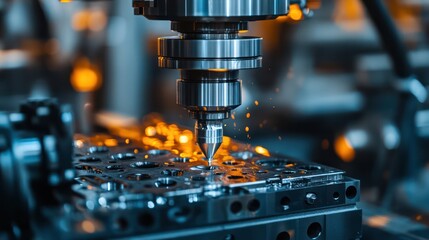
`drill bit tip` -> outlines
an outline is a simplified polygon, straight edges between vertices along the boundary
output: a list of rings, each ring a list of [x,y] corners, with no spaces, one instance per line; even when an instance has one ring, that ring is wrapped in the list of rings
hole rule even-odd
[[[217,151],[221,145],[223,140],[223,129],[221,121],[197,121],[195,128],[195,134],[197,137],[197,142],[208,162],[210,166],[214,156]]]

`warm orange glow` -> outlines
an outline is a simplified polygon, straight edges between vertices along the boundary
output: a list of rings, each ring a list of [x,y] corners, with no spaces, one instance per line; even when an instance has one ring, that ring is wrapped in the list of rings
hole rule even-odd
[[[107,18],[105,13],[101,10],[82,10],[77,12],[73,15],[72,22],[72,27],[77,31],[89,30],[94,31],[100,31],[104,29],[107,23]]]
[[[282,22],[286,22],[289,18],[288,16],[281,16],[277,18],[276,21]]]
[[[156,135],[157,131],[155,127],[151,126],[145,128],[145,132],[146,136],[152,137]]]
[[[320,8],[322,3],[321,4],[321,0],[307,0],[307,7],[310,9],[318,9]]]
[[[338,156],[345,162],[350,162],[354,160],[356,154],[354,149],[347,138],[344,136],[342,135],[336,139],[334,145],[335,150]]]
[[[247,117],[249,119],[251,116],[250,112],[249,114],[248,112],[246,115],[246,119]]]
[[[245,132],[249,132],[250,130],[250,129],[247,125],[245,128]]]
[[[266,157],[270,156],[270,155],[269,151],[265,148],[261,146],[256,146],[255,149],[255,153],[256,151],[259,155],[260,154],[264,156],[268,156]]]
[[[113,147],[118,145],[118,141],[115,139],[106,139],[104,142],[105,145],[109,147]]]
[[[189,140],[188,136],[184,135],[180,135],[182,136],[179,136],[179,143],[184,144],[189,142]]]
[[[335,6],[334,12],[333,14],[334,22],[340,27],[344,30],[354,32],[362,30],[365,24],[364,20],[365,16],[364,10],[359,0],[337,0]]]
[[[73,29],[77,31],[81,31],[87,29],[88,29],[90,16],[90,11],[86,10],[82,10],[75,13],[72,18],[72,25]]]
[[[75,146],[79,148],[82,148],[84,145],[84,141],[80,140],[76,140],[75,142]]]
[[[89,220],[84,220],[83,222],[82,220],[81,226],[82,230],[87,233],[91,233],[90,234],[95,232],[96,231],[96,227],[93,221]]]
[[[61,3],[69,3],[73,1],[74,0],[60,0]]]
[[[255,100],[254,103],[257,107],[259,105],[259,101]]]
[[[107,23],[107,18],[105,12],[100,10],[94,10],[96,11],[92,11],[90,16],[89,29],[96,32],[101,31],[104,29]]]
[[[209,71],[218,72],[226,72],[229,70],[227,69],[220,68],[218,69],[208,69]]]
[[[296,4],[294,4],[290,6],[290,10],[288,15],[292,20],[297,21],[301,20],[303,18],[303,14],[301,8]]]
[[[367,223],[369,226],[378,228],[381,227],[385,227],[390,222],[390,218],[387,216],[379,215],[377,216],[373,216],[367,219]]]
[[[100,72],[96,66],[90,63],[90,61],[86,58],[83,57],[78,59],[75,63],[74,68],[71,74],[71,79],[70,77],[71,84],[74,89],[79,92],[89,92],[97,90],[102,84]]]

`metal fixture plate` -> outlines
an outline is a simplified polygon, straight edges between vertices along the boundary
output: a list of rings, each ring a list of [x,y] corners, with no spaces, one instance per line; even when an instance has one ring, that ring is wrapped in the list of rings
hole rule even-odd
[[[322,209],[354,206],[359,199],[359,181],[345,177],[343,171],[318,164],[301,162],[291,158],[273,155],[266,149],[260,146],[251,147],[245,144],[238,143],[226,137],[222,146],[217,153],[212,163],[212,167],[208,167],[203,155],[194,143],[192,132],[180,128],[176,125],[160,122],[133,129],[117,129],[112,132],[122,137],[107,135],[86,136],[77,135],[75,139],[75,157],[73,162],[77,172],[77,183],[72,187],[78,197],[74,205],[93,216],[90,220],[103,227],[97,230],[100,236],[107,233],[105,227],[124,221],[133,226],[120,231],[126,234],[141,234],[158,233],[172,230],[206,226],[212,224],[225,224],[234,221],[244,221],[256,218],[276,217],[318,211],[323,215]],[[78,224],[89,219],[72,219]]]

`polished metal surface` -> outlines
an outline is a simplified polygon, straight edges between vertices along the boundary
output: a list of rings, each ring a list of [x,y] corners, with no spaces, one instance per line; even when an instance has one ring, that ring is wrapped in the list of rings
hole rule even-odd
[[[262,56],[261,38],[247,37],[242,37],[234,39],[183,39],[176,36],[172,37],[159,38],[158,43],[159,49],[158,54],[160,57],[177,58],[217,58],[215,59],[224,58],[253,58]]]
[[[133,7],[137,8],[134,14],[143,15],[149,19],[170,20],[195,19],[205,20],[214,19],[240,19],[243,21],[247,21],[267,19],[271,19],[288,13],[289,7],[289,0],[215,0],[217,1],[209,0],[133,0]]]
[[[251,59],[179,59],[175,59],[163,57],[158,57],[158,66],[163,68],[176,69],[191,69],[196,70],[219,69],[238,70],[259,68],[262,67],[262,57]]]
[[[222,121],[216,121],[198,120],[195,124],[195,132],[196,140],[201,149],[203,153],[207,158],[210,167],[212,163],[213,157],[221,145],[223,141],[223,130]]]
[[[177,80],[177,104],[185,107],[189,110],[196,111],[214,111],[228,111],[241,105],[241,81],[237,80],[233,81],[209,82],[193,82],[181,80]]]
[[[361,210],[356,207],[356,203],[359,199],[359,181],[346,177],[343,171],[314,163],[306,163],[284,156],[274,155],[261,146],[251,146],[236,142],[227,137],[223,137],[224,143],[220,146],[209,167],[203,154],[192,141],[209,133],[219,139],[219,121],[200,126],[209,129],[194,136],[191,131],[152,117],[149,122],[144,122],[142,126],[131,126],[127,128],[111,128],[113,135],[104,134],[92,136],[75,135],[75,155],[73,163],[77,173],[76,183],[73,187],[76,197],[72,207],[79,210],[73,214],[64,214],[65,222],[55,223],[59,229],[64,229],[63,225],[78,229],[71,235],[67,230],[60,230],[66,236],[76,238],[90,234],[94,238],[121,236],[129,236],[139,234],[146,239],[169,239],[175,231],[179,239],[224,239],[225,235],[247,239],[249,228],[256,229],[258,236],[289,236],[313,239],[358,239],[361,232]],[[80,227],[91,223],[95,227],[89,233]],[[334,229],[343,224],[348,227],[341,230]]]

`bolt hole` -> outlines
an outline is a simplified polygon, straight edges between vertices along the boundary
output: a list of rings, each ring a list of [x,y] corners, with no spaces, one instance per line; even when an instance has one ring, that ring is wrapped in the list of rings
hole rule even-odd
[[[152,214],[148,213],[144,213],[142,214],[138,217],[138,221],[141,226],[145,227],[149,227],[153,225],[154,225],[154,216]]]
[[[229,174],[228,179],[235,180],[245,178],[243,176],[237,175],[230,175]]]
[[[237,214],[242,210],[242,206],[241,202],[237,201],[233,202],[230,206],[230,209],[232,213]]]
[[[144,162],[137,162],[130,164],[131,167],[136,168],[154,168],[159,167],[159,163],[146,161],[142,161]]]
[[[135,174],[130,174],[125,177],[129,180],[134,181],[140,181],[149,179],[152,177],[148,174],[142,173],[133,173]]]
[[[352,199],[355,198],[357,194],[357,190],[355,186],[349,186],[346,190],[346,196],[348,199]]]
[[[288,232],[284,231],[285,232],[281,232],[277,235],[276,240],[290,240],[290,234]]]
[[[155,182],[155,186],[159,188],[166,188],[175,186],[177,183],[176,181],[170,178],[160,178]]]
[[[161,156],[169,154],[170,152],[166,150],[152,149],[153,150],[149,150],[148,153],[149,155],[156,156]]]
[[[92,146],[94,147],[90,147],[89,150],[90,153],[105,153],[109,151],[109,148],[105,146]]]
[[[83,158],[78,161],[83,162],[88,162],[86,163],[95,162],[101,162],[101,159],[100,158],[92,157],[86,157],[88,158]]]
[[[167,170],[163,170],[161,173],[161,174],[169,176],[183,176],[184,172],[183,170],[177,169],[165,169]]]
[[[281,204],[281,205],[285,206],[289,206],[290,202],[290,199],[286,196],[282,198],[280,202]]]
[[[254,212],[258,210],[259,210],[260,206],[260,204],[259,200],[255,199],[254,199],[250,201],[249,202],[247,206],[249,211]]]
[[[128,227],[128,221],[124,218],[118,218],[116,221],[116,225],[119,230],[123,231],[127,229]]]
[[[131,160],[135,158],[135,155],[131,153],[121,153],[113,155],[110,157],[114,160],[123,160],[121,161]]]
[[[117,171],[124,170],[124,167],[120,165],[110,165],[106,166],[106,169],[112,171]]]
[[[339,192],[334,192],[333,194],[333,198],[336,202],[340,197],[340,196]]]
[[[315,222],[311,224],[310,224],[307,230],[307,236],[312,239],[316,239],[321,235],[322,231],[322,227],[320,223],[316,222]]]
[[[190,158],[178,157],[174,157],[176,158],[172,158],[171,161],[176,162],[183,162],[181,163],[189,162],[190,160]]]

